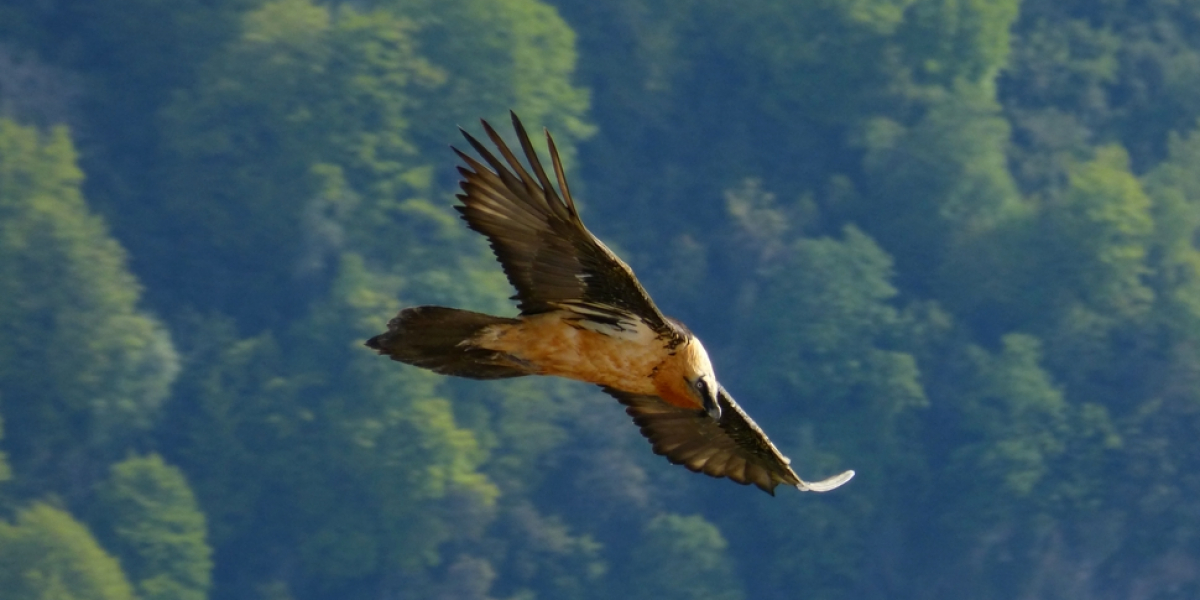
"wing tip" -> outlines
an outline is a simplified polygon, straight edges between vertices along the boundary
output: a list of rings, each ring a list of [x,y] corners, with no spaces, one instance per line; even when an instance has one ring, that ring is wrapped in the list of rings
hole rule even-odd
[[[807,482],[802,480],[794,486],[801,491],[824,492],[830,491],[840,487],[851,480],[856,474],[854,470],[848,470],[837,475],[815,482]]]

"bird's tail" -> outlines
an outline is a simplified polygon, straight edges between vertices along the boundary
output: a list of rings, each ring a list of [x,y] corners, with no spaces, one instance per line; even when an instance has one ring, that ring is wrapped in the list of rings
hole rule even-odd
[[[473,337],[487,326],[518,323],[516,319],[498,317],[470,311],[436,306],[422,306],[404,309],[388,323],[388,331],[369,339],[365,345],[395,360],[431,370],[443,374],[478,379],[494,379],[514,377],[530,374],[515,358],[505,353],[478,347],[470,343]]]

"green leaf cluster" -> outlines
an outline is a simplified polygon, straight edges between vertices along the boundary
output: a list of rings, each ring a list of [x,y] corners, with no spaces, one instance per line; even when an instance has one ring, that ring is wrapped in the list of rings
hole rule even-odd
[[[34,504],[22,510],[13,523],[0,523],[0,584],[8,597],[18,600],[135,600],[133,588],[122,573],[119,562],[99,545],[85,526],[63,511],[46,504]]]

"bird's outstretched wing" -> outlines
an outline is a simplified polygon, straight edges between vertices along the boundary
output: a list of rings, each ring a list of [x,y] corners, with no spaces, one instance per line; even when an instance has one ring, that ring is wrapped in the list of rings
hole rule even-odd
[[[753,484],[773,495],[775,487],[782,483],[806,491],[824,492],[839,487],[854,477],[852,470],[818,482],[808,482],[800,479],[790,466],[790,460],[781,454],[757,425],[724,389],[720,389],[718,400],[723,412],[719,422],[703,411],[689,410],[671,405],[656,396],[632,394],[606,387],[605,391],[619,400],[652,445],[654,453],[665,456],[670,462],[715,477],[725,477],[744,485]]]
[[[659,334],[671,334],[672,328],[634,276],[631,269],[583,226],[569,190],[559,155],[549,132],[546,136],[558,190],[549,179],[519,119],[511,113],[513,125],[528,167],[528,171],[486,120],[481,124],[503,159],[496,157],[479,141],[463,130],[462,134],[487,165],[456,149],[466,166],[458,167],[462,176],[459,211],[471,228],[485,235],[511,283],[516,289],[519,310],[526,315],[566,309],[577,313],[583,318],[619,327],[638,318]]]

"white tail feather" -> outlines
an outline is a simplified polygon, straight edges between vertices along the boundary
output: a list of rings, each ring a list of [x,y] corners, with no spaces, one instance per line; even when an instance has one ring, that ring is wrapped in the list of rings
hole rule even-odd
[[[795,486],[802,491],[825,492],[838,488],[849,481],[854,477],[856,471],[848,470],[840,474],[817,482],[806,482],[802,480]]]

